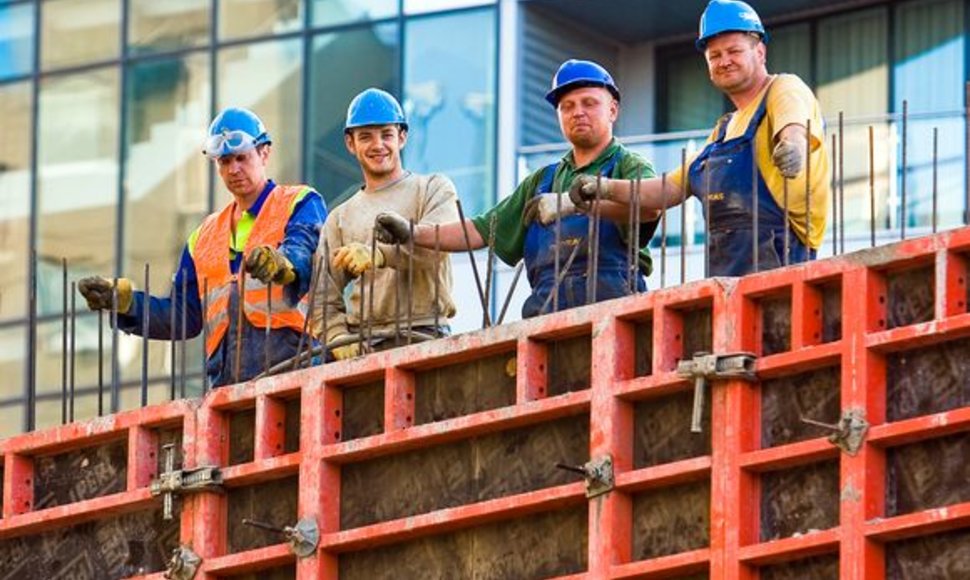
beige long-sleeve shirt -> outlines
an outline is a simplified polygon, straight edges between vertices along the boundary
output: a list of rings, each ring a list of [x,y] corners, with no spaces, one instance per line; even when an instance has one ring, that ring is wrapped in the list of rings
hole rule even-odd
[[[393,211],[418,224],[442,224],[458,221],[455,185],[446,177],[440,174],[424,175],[410,174],[398,181],[373,191],[362,190],[328,214],[317,255],[323,255],[325,239],[331,257],[338,248],[357,241],[370,249],[375,217],[380,212]],[[319,282],[315,304],[326,304],[327,327],[325,340],[329,343],[337,336],[357,331],[361,325],[361,285],[366,284],[363,321],[371,323],[373,332],[394,330],[396,319],[403,329],[407,319],[407,297],[409,254],[407,245],[396,246],[378,243],[377,247],[386,260],[384,266],[355,279],[344,271],[331,268],[328,283]],[[413,327],[434,325],[435,267],[436,255],[433,249],[414,248],[411,301]],[[437,257],[438,308],[440,325],[455,314],[452,290],[451,262],[446,252],[441,252]],[[324,331],[324,308],[314,308],[313,325],[316,336],[322,336]],[[373,275],[373,313],[371,309],[371,279]]]

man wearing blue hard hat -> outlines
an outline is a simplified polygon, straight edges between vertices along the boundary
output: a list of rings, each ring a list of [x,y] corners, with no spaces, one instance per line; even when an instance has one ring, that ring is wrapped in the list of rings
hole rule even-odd
[[[768,74],[766,63],[768,34],[754,8],[738,0],[712,0],[702,14],[696,46],[705,56],[712,83],[730,99],[736,110],[719,119],[704,148],[691,160],[686,177],[679,169],[668,175],[666,196],[662,195],[660,179],[643,182],[640,192],[640,207],[663,208],[663,204],[675,205],[690,195],[696,195],[709,210],[710,274],[735,276],[813,259],[823,240],[830,189],[829,161],[820,106],[810,89],[794,74]],[[586,179],[574,182],[571,195],[580,206],[597,195],[627,204],[631,198],[629,185],[620,181]],[[786,201],[790,232],[786,241]]]
[[[642,211],[640,240],[643,246],[633,267],[628,243],[632,235],[628,207],[608,201],[600,203],[600,224],[595,265],[597,273],[595,287],[587,288],[589,260],[589,219],[580,213],[567,195],[561,195],[578,176],[605,176],[617,179],[649,178],[655,175],[651,164],[620,144],[613,136],[613,126],[620,112],[620,90],[607,70],[595,62],[584,60],[568,60],[562,64],[554,76],[546,99],[557,111],[561,132],[572,147],[559,161],[532,173],[522,181],[512,194],[490,210],[463,223],[457,222],[440,227],[441,247],[452,252],[466,249],[465,229],[473,249],[484,247],[490,235],[491,221],[496,220],[494,254],[511,266],[523,260],[532,291],[522,307],[522,317],[528,317],[631,294],[632,288],[645,289],[644,272],[649,272],[650,258],[646,247],[656,227],[657,211]],[[383,236],[406,240],[408,233],[395,216],[387,213],[380,218]],[[434,244],[434,231],[420,228],[414,231],[415,244],[426,247]]]
[[[118,329],[133,334],[144,334],[144,308],[149,308],[148,338],[171,340],[197,336],[206,324],[207,381],[213,387],[248,380],[280,362],[296,356],[306,314],[302,299],[309,289],[313,256],[327,212],[321,195],[307,185],[279,185],[267,177],[267,166],[272,150],[270,137],[259,117],[245,108],[225,108],[212,122],[201,152],[213,161],[221,179],[233,199],[223,209],[208,216],[187,239],[173,283],[174,296],[161,298],[134,291],[130,279],[118,279]],[[80,280],[79,287],[91,309],[111,309],[114,290],[111,280],[95,277]],[[184,330],[180,325],[183,315],[186,321]]]
[[[334,358],[342,360],[362,355],[362,350],[382,350],[413,341],[417,342],[449,334],[447,319],[455,315],[455,306],[451,296],[452,281],[450,261],[447,255],[405,245],[374,243],[375,218],[381,211],[394,211],[404,222],[404,227],[427,227],[456,220],[457,213],[455,185],[442,174],[418,175],[404,169],[400,154],[407,143],[408,125],[402,107],[391,94],[376,88],[370,88],[358,94],[349,104],[345,126],[345,146],[361,167],[363,186],[349,199],[333,210],[325,225],[326,248],[322,240],[319,251],[330,253],[330,278],[325,291],[321,285],[318,303],[327,304],[314,319],[315,334],[325,339]],[[349,285],[351,289],[345,299],[345,290]]]

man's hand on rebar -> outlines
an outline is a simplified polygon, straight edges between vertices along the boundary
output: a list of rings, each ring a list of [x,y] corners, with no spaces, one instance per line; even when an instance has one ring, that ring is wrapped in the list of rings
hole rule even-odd
[[[379,213],[376,218],[375,223],[375,235],[380,242],[386,244],[405,244],[411,239],[410,224],[408,220],[396,212],[389,211]]]
[[[78,283],[78,289],[85,299],[90,310],[108,310],[112,309],[113,287],[113,281],[99,276],[82,278]],[[124,314],[128,312],[133,300],[133,286],[131,280],[124,278],[117,278],[117,286],[118,314]]]
[[[561,218],[576,214],[578,209],[567,194],[546,193],[534,196],[525,206],[522,219],[523,225],[528,226],[534,221],[538,220],[542,225],[548,225],[556,220],[557,212],[557,203],[559,204],[558,216]],[[561,199],[557,202],[557,198]]]
[[[334,357],[337,361],[345,360],[357,357],[361,355],[360,342],[358,341],[354,341],[341,346],[329,347]],[[341,343],[346,341],[351,335],[343,334],[335,337],[331,343]]]
[[[263,245],[252,250],[247,257],[244,266],[247,273],[265,284],[272,283],[285,285],[291,283],[297,278],[292,263],[279,251],[268,245]]]
[[[800,128],[799,126],[788,126],[785,130],[772,151],[772,160],[774,164],[785,178],[793,179],[803,170],[806,160],[806,141],[804,137],[804,128],[801,128],[802,135],[798,135],[799,131],[788,131],[791,127]]]
[[[590,203],[596,199],[607,200],[611,199],[610,179],[600,178],[594,175],[581,174],[575,177],[569,189],[569,198],[579,211],[589,211]]]
[[[385,262],[383,254],[380,249],[374,249],[373,262],[371,258],[371,249],[361,243],[353,242],[336,249],[330,263],[334,269],[342,269],[354,277],[360,276],[364,272],[370,269],[383,267]]]

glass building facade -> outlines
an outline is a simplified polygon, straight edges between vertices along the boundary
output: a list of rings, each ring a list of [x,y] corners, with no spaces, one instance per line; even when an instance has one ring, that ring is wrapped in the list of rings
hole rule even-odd
[[[205,215],[223,206],[230,198],[199,150],[209,121],[220,108],[231,105],[251,108],[263,118],[275,143],[269,172],[276,181],[312,184],[333,207],[360,186],[359,168],[343,147],[343,121],[348,102],[359,91],[374,85],[401,97],[412,127],[403,161],[412,172],[442,172],[455,181],[467,213],[476,214],[509,193],[526,172],[559,157],[564,150],[555,114],[542,97],[558,64],[568,58],[593,58],[610,68],[625,94],[617,134],[664,171],[677,166],[682,148],[696,148],[729,103],[711,86],[692,39],[703,2],[658,3],[671,17],[668,29],[623,36],[617,25],[645,19],[653,2],[598,2],[611,10],[591,10],[589,0],[0,0],[0,353],[0,438],[26,429],[28,385],[36,385],[35,429],[62,422],[62,390],[75,388],[73,416],[82,420],[111,410],[107,388],[114,372],[122,386],[119,409],[140,405],[143,345],[139,337],[111,336],[107,322],[88,312],[79,294],[64,291],[65,263],[69,283],[87,275],[126,276],[142,287],[147,263],[154,295],[170,292],[172,270],[185,240]],[[967,78],[968,0],[910,0],[873,3],[761,0],[772,37],[768,52],[771,72],[795,72],[816,90],[832,130],[841,111],[845,119],[846,226],[850,234],[868,232],[868,126],[874,126],[880,232],[892,232],[905,214],[908,228],[929,228],[932,184],[939,189],[940,228],[962,224],[964,201],[964,83]],[[149,404],[166,400],[181,388],[180,369],[186,366],[186,394],[199,393],[202,347],[197,340],[175,349],[161,341],[148,346]],[[459,313],[454,330],[469,330],[482,320],[466,256],[454,255]],[[688,230],[681,232],[679,209],[669,212],[669,242],[702,251],[703,225],[698,206],[687,203]],[[505,266],[498,270],[492,307],[498,310],[512,275]],[[74,348],[65,348],[64,315],[75,303]],[[901,163],[903,101],[909,113],[907,164]],[[30,284],[36,284],[36,304],[30,302]],[[934,132],[939,136],[936,157],[931,145]],[[583,11],[584,19],[571,18],[569,10]],[[900,192],[909,191],[904,215]],[[805,3],[804,13],[786,9]]]

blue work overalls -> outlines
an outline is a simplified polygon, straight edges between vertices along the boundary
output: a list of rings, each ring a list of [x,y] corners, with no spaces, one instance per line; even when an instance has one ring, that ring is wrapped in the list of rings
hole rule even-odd
[[[548,300],[555,284],[555,261],[556,223],[543,226],[534,220],[527,228],[524,245],[524,261],[532,292],[523,305],[522,316],[527,318],[554,311],[553,300]],[[589,217],[582,215],[571,215],[560,219],[560,268],[564,268],[575,247],[577,253],[559,287],[558,309],[562,310],[587,304],[586,288],[587,281]],[[629,256],[625,239],[617,225],[608,219],[600,219],[599,235],[596,302],[629,295]],[[557,163],[544,167],[541,181],[534,194],[552,193]],[[607,160],[600,172],[604,175],[610,176],[620,156],[618,152]],[[641,292],[646,289],[645,281],[637,268],[637,287]]]
[[[720,123],[716,137],[695,159],[689,169],[689,184],[691,193],[697,196],[710,214],[709,250],[710,276],[740,276],[754,272],[753,239],[754,234],[753,219],[754,208],[752,195],[755,134],[766,113],[767,90],[743,136],[724,141],[730,116]],[[783,209],[774,199],[759,170],[757,174],[758,216],[758,270],[763,271],[784,265],[785,218]],[[807,248],[794,232],[789,231],[789,263],[796,263],[815,258],[815,251]]]

